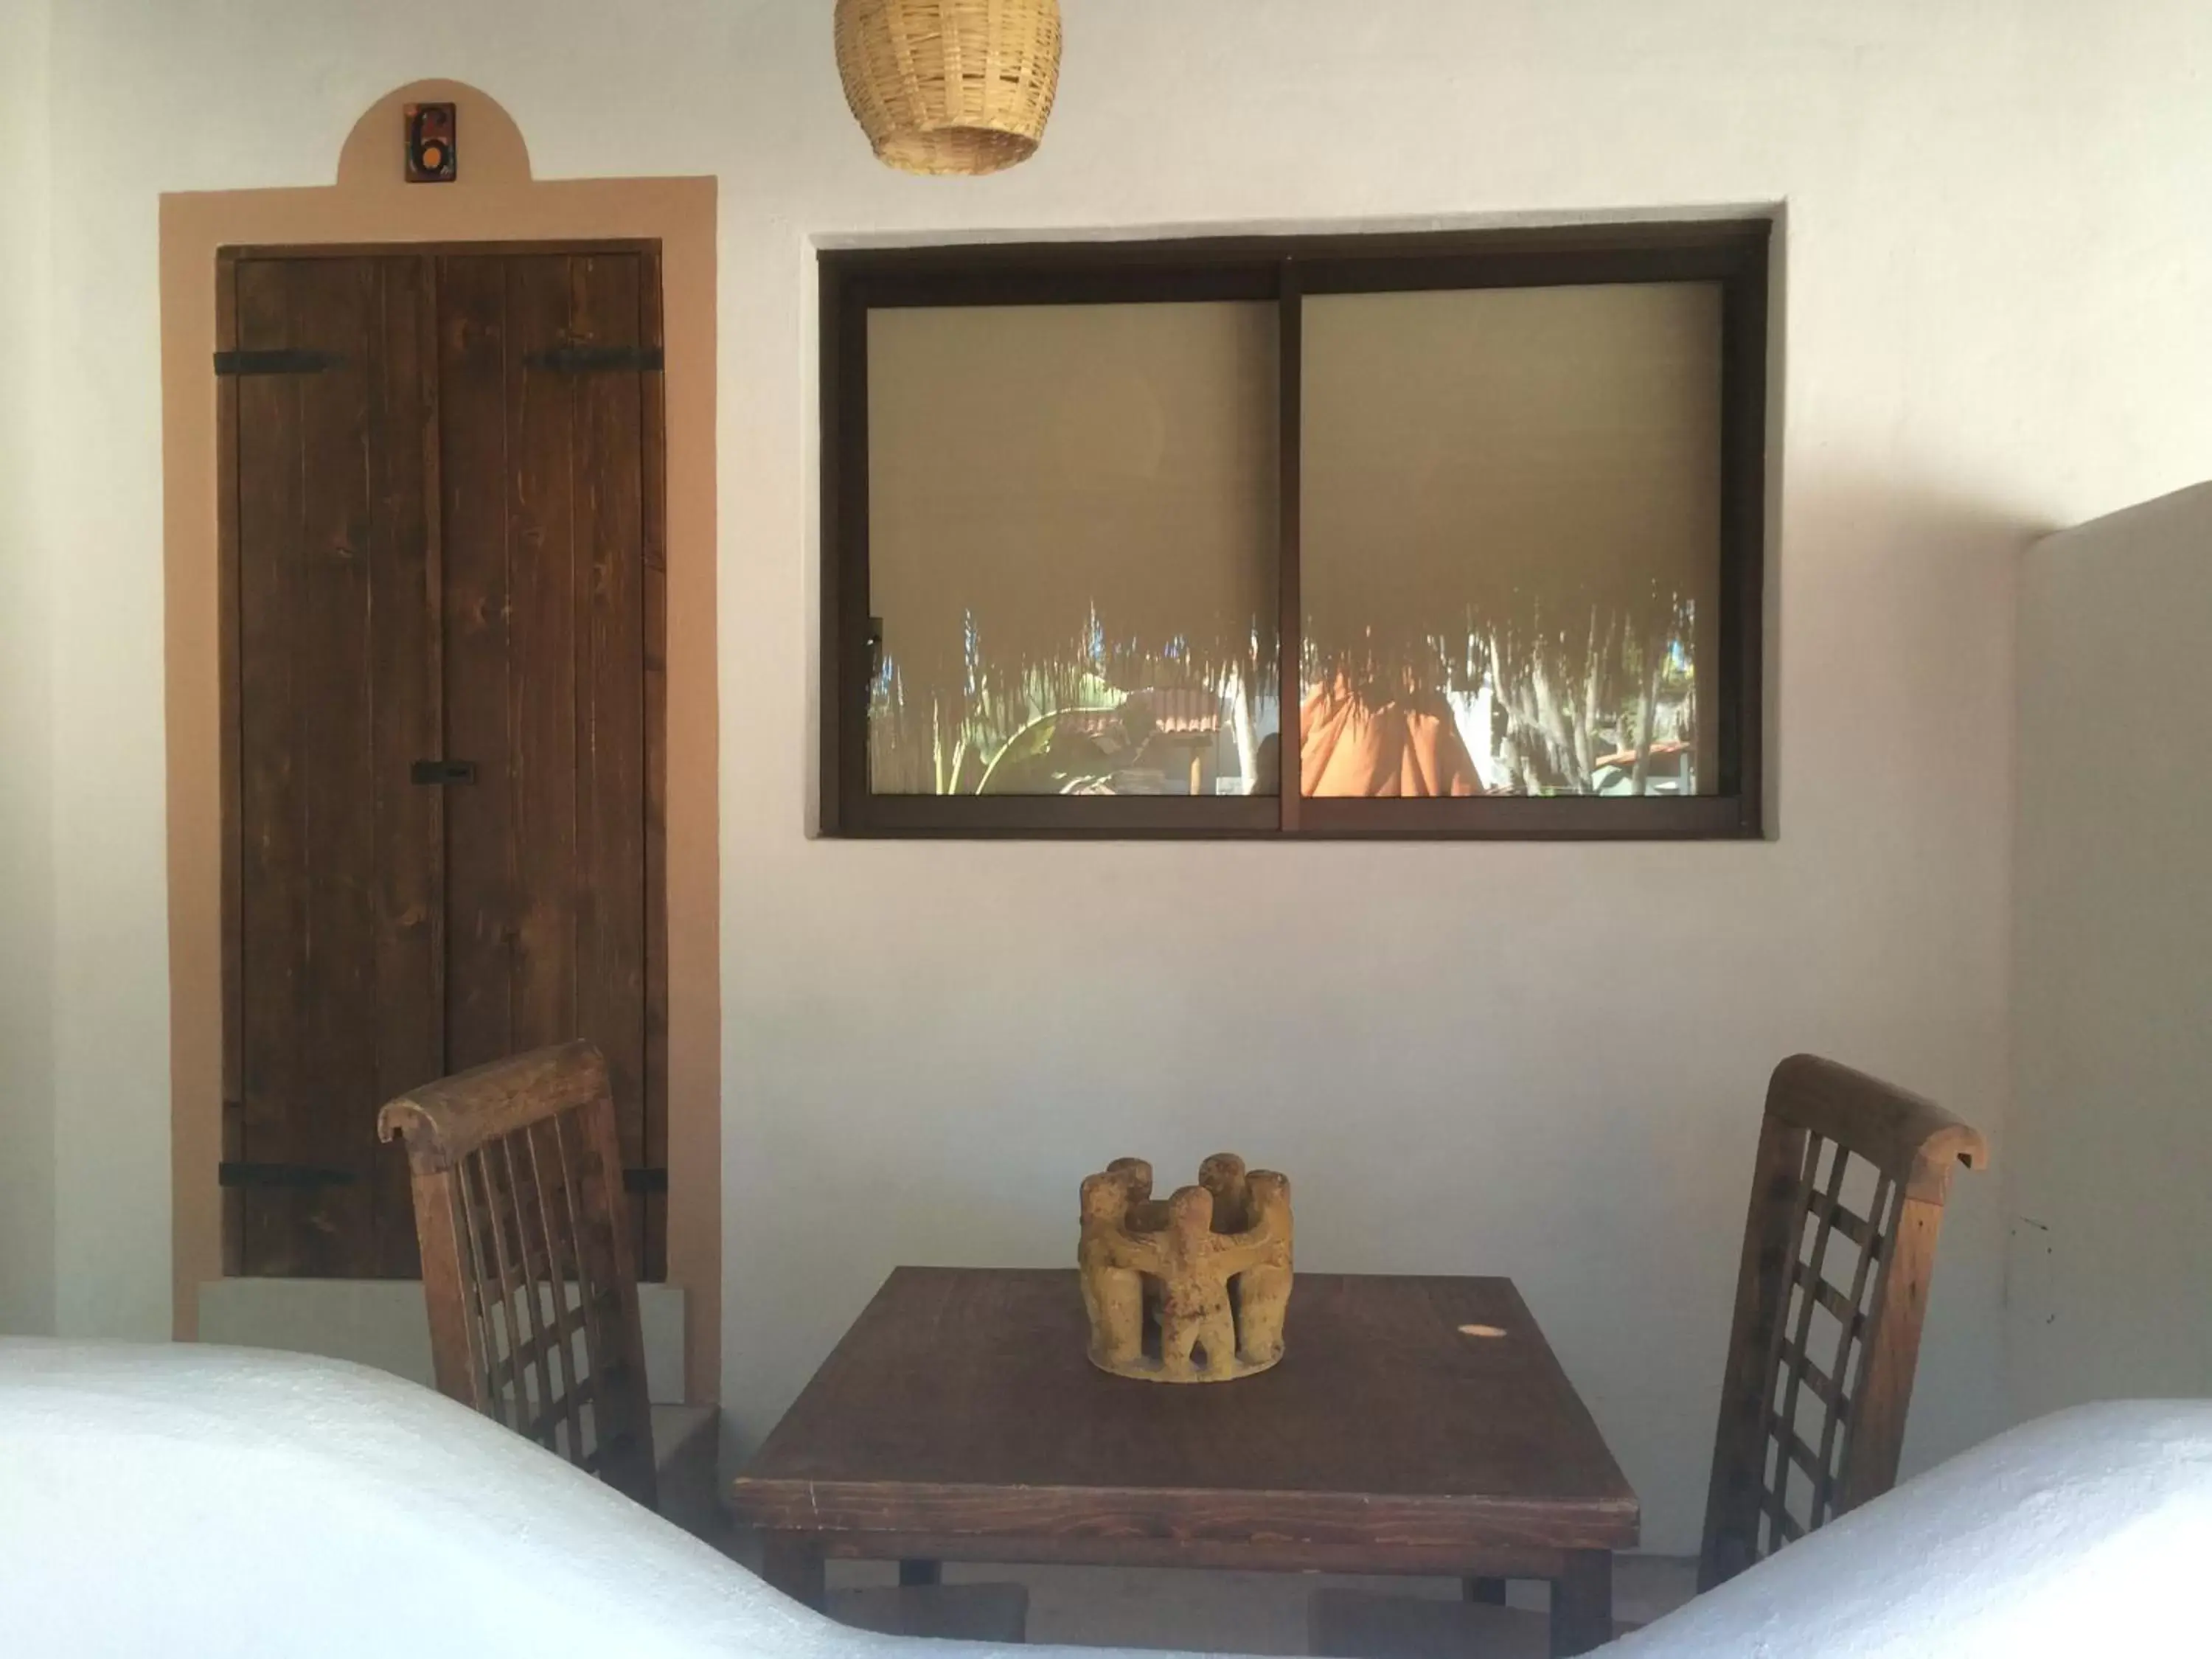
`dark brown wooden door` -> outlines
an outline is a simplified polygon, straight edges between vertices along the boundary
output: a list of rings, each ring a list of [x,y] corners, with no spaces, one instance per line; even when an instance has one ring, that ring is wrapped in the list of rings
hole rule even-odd
[[[577,1036],[592,1040],[609,1060],[625,1167],[647,1173],[661,1167],[659,1024],[647,1006],[658,929],[658,860],[648,869],[648,781],[657,774],[659,700],[648,697],[647,564],[659,565],[658,259],[645,250],[237,258],[229,261],[225,404],[233,418],[236,755],[233,1090],[225,1159],[235,1270],[250,1274],[406,1278],[417,1266],[404,1160],[374,1138],[379,1104],[439,1075]],[[633,1203],[647,1273],[661,1262],[659,1203]]]

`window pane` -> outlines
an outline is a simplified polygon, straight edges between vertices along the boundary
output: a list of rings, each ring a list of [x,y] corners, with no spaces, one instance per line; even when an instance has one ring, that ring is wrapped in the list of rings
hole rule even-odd
[[[1714,793],[1720,528],[1721,293],[1717,283],[1680,283],[1309,296],[1304,302],[1302,585],[1308,629],[1302,672],[1301,784],[1307,794],[1378,796],[1492,793],[1603,794]]]
[[[870,787],[878,793],[1273,793],[1276,785],[1277,314],[1273,306],[1237,302],[876,309],[868,315],[869,592],[883,634],[869,708]]]

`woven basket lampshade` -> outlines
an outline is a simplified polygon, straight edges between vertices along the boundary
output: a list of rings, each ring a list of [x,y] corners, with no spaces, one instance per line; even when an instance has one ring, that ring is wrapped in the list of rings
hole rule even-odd
[[[1056,89],[1060,49],[1059,0],[836,0],[835,28],[837,63],[850,106],[880,161],[903,172],[933,175],[992,173],[1028,160],[1041,141]]]

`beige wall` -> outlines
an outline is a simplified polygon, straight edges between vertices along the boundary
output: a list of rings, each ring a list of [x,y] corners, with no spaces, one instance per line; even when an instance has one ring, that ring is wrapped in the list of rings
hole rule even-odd
[[[2041,542],[2026,561],[2020,604],[2020,818],[2016,963],[2017,1097],[2008,1164],[2009,1368],[2014,1411],[2023,1418],[2092,1399],[2212,1395],[2212,774],[2200,752],[2212,681],[2212,483],[2108,516]]]
[[[47,88],[48,9],[44,0],[0,0],[0,1334],[33,1334],[51,1329],[54,1310],[52,741],[53,579],[40,527],[41,411],[49,359],[43,342],[48,295],[50,162]]]
[[[1219,1144],[1292,1173],[1304,1260],[1315,1267],[1502,1271],[1516,1275],[1647,1503],[1651,1544],[1693,1540],[1762,1074],[1791,1048],[1822,1048],[1937,1097],[2007,1139],[2014,568],[2026,538],[2190,482],[2212,445],[2212,219],[2203,212],[2212,12],[2194,0],[2094,5],[1720,0],[1070,1],[1067,69],[1049,141],[1036,162],[988,181],[915,181],[876,167],[841,105],[823,3],[235,0],[223,7],[76,0],[56,15],[57,94],[69,107],[52,335],[70,375],[55,403],[62,1302],[74,1328],[167,1329],[170,1246],[156,195],[322,183],[352,118],[386,88],[433,70],[486,87],[528,133],[538,176],[719,175],[724,1341],[720,1391],[750,1429],[769,1422],[894,1261],[1064,1260],[1079,1175],[1124,1152],[1176,1169]],[[1711,846],[868,845],[811,841],[815,520],[812,248],[817,240],[1445,222],[1788,204],[1774,634],[1778,841]],[[1962,1181],[1937,1278],[1910,1455],[1948,1450],[2001,1419],[2000,1209],[1994,1180]]]
[[[215,396],[216,253],[223,246],[653,238],[661,243],[667,441],[667,940],[669,967],[669,1277],[690,1292],[689,1377],[693,1398],[714,1396],[720,1304],[718,987],[714,647],[714,182],[702,178],[533,182],[524,137],[497,105],[469,86],[426,81],[389,94],[362,115],[345,143],[333,187],[175,193],[161,200],[170,1014],[173,1070],[173,1291],[177,1334],[193,1334],[195,1287],[221,1274],[220,1206],[211,1173],[221,1155],[221,866]],[[409,187],[397,164],[403,105],[409,100],[455,100],[462,176],[450,186]]]

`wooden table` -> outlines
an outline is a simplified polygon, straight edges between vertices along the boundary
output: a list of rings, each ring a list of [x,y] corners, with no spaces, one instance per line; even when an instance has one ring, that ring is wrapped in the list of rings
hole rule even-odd
[[[1074,1271],[898,1268],[888,1280],[734,1485],[735,1513],[766,1534],[766,1576],[787,1594],[819,1607],[825,1556],[1541,1578],[1552,1582],[1553,1652],[1579,1654],[1611,1638],[1611,1552],[1638,1542],[1639,1504],[1510,1279],[1298,1274],[1289,1311],[1286,1358],[1270,1372],[1219,1385],[1167,1386],[1110,1376],[1088,1364],[1085,1318]]]

